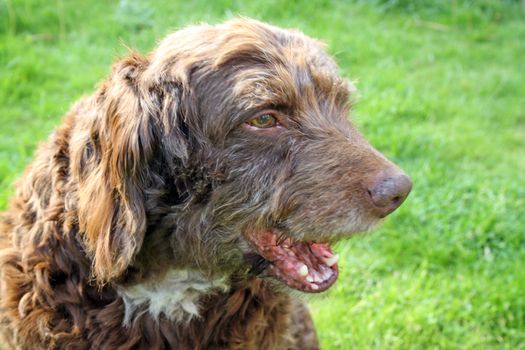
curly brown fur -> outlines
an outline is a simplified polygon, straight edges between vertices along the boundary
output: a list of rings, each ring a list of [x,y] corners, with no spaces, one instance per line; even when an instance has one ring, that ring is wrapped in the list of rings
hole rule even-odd
[[[286,31],[251,20],[234,20],[218,26],[193,26],[168,36],[150,56],[132,55],[116,63],[110,76],[93,95],[81,99],[65,117],[63,123],[37,151],[35,159],[17,185],[17,191],[0,224],[0,329],[5,347],[21,349],[136,349],[189,348],[267,349],[318,348],[315,332],[304,304],[290,295],[290,286],[265,273],[269,263],[254,252],[251,236],[268,229],[278,230],[280,242],[330,242],[372,227],[380,218],[364,189],[374,173],[396,168],[370,146],[347,121],[349,84],[337,75],[337,67],[316,42],[297,31]],[[279,116],[283,127],[256,131],[245,123],[267,108]],[[157,293],[171,301],[154,308],[155,298],[140,302],[147,293]],[[179,300],[168,299],[181,290]]]

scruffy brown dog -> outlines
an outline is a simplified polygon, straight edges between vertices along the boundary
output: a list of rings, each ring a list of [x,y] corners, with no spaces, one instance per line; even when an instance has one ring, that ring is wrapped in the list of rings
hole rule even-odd
[[[244,18],[219,25],[190,27],[168,36],[149,56],[132,55],[116,63],[110,76],[94,94],[79,101],[65,117],[63,124],[37,152],[36,158],[18,184],[10,209],[3,214],[0,230],[0,329],[4,347],[22,349],[318,349],[315,332],[306,308],[290,291],[321,292],[332,286],[337,277],[337,257],[329,250],[332,242],[370,228],[400,205],[412,187],[409,178],[370,146],[348,121],[349,83],[339,77],[336,66],[315,41],[296,31],[284,30]]]

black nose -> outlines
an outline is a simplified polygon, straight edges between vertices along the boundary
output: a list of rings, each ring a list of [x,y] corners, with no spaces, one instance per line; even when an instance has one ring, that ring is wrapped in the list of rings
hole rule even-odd
[[[384,172],[377,176],[368,188],[368,192],[375,212],[381,217],[385,217],[399,207],[407,197],[412,187],[412,183],[409,177],[405,174],[399,171],[390,171],[388,172]]]

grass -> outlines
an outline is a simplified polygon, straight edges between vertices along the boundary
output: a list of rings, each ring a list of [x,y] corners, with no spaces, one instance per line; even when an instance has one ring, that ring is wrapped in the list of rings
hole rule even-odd
[[[153,1],[123,0],[115,2],[0,0],[0,208],[5,208],[12,191],[11,184],[30,161],[35,146],[48,135],[74,100],[93,89],[95,83],[108,73],[110,63],[130,46],[146,52],[165,34],[187,24],[205,21],[216,23],[240,13],[286,27],[298,27],[310,35],[325,40],[345,75],[355,80],[360,91],[353,118],[356,124],[375,146],[411,174],[415,185],[409,200],[377,232],[341,243],[337,249],[342,255],[340,280],[328,294],[310,301],[323,346],[327,349],[525,349],[525,111],[524,100],[525,14],[520,1],[426,1],[388,0],[335,2],[319,0],[302,1]]]

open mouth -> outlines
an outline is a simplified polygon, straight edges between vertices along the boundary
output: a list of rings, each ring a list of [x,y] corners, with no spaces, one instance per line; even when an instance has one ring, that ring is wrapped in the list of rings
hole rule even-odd
[[[336,281],[338,274],[338,265],[337,267],[338,256],[333,254],[328,244],[310,241],[302,242],[294,242],[290,238],[282,239],[272,229],[252,235],[248,235],[248,239],[257,253],[245,255],[245,259],[253,265],[255,270],[262,275],[268,275],[278,279],[290,287],[305,292],[315,293],[321,292],[329,288]]]

